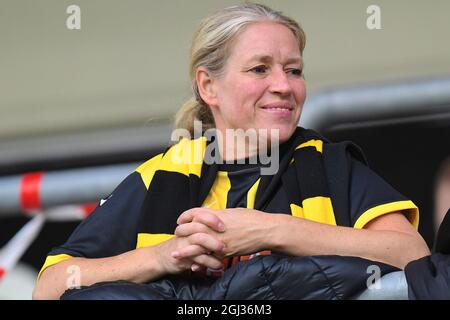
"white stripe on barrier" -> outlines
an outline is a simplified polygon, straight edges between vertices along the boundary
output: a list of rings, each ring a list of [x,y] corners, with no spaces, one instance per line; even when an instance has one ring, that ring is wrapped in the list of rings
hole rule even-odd
[[[24,225],[9,241],[0,251],[0,267],[1,273],[0,278],[13,268],[38,235],[42,228],[44,224],[45,220],[45,216],[41,214],[38,214]]]
[[[61,222],[82,220],[88,216],[95,208],[97,205],[97,203],[89,203],[91,204],[75,205],[67,205],[59,206],[51,208],[44,210],[29,210],[25,213],[27,216],[44,215],[47,222]]]

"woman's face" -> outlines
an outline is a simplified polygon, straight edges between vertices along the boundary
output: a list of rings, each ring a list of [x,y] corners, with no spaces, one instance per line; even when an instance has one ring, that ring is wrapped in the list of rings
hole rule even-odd
[[[235,40],[222,75],[214,80],[217,105],[211,106],[216,124],[216,128],[225,133],[224,129],[278,129],[280,142],[286,141],[293,133],[297,126],[306,96],[306,91],[304,79],[302,75],[302,59],[298,43],[293,33],[283,25],[271,22],[261,22],[252,24],[246,27]]]

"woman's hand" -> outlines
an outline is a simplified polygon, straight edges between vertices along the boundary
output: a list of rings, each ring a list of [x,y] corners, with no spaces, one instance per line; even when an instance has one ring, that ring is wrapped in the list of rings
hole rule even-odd
[[[272,232],[276,227],[276,219],[275,215],[268,214],[257,210],[241,208],[236,208],[221,210],[216,210],[204,208],[194,208],[184,212],[177,220],[178,226],[175,231],[176,236],[187,237],[200,233],[205,233],[224,243],[225,247],[222,252],[214,252],[217,254],[223,254],[226,256],[251,254],[263,250],[270,249],[270,236]],[[186,247],[178,249],[179,257],[187,257],[192,256],[193,249]],[[219,230],[218,226],[223,225],[225,227]],[[215,228],[210,227],[215,226]]]
[[[219,269],[223,266],[221,260],[223,256],[222,252],[224,245],[222,241],[209,234],[209,227],[205,225],[197,223],[197,232],[184,236],[176,236],[158,245],[157,250],[160,264],[164,273],[174,274],[183,272],[187,270],[197,271],[203,267],[208,267],[212,269]],[[182,256],[179,252],[183,252]]]

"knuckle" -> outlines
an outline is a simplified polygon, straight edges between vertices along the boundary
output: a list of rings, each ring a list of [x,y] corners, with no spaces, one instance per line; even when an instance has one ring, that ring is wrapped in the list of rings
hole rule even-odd
[[[223,250],[225,246],[224,246],[223,242],[219,241],[216,241],[216,246],[215,244],[216,250]]]

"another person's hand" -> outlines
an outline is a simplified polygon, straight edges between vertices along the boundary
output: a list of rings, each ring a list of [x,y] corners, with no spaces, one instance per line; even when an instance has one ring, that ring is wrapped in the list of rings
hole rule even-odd
[[[179,225],[175,231],[176,236],[183,237],[188,237],[200,233],[207,233],[217,240],[221,241],[226,245],[221,253],[227,256],[251,254],[260,251],[268,249],[270,239],[271,231],[276,228],[276,220],[274,216],[257,210],[242,208],[236,208],[221,210],[216,210],[205,208],[195,208],[186,211],[178,218],[177,222]],[[178,250],[179,257],[187,257],[191,256],[192,249],[186,247]],[[221,222],[224,226],[224,231],[220,231],[210,226],[219,226]]]

